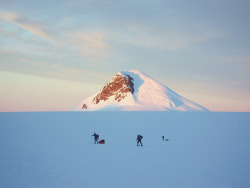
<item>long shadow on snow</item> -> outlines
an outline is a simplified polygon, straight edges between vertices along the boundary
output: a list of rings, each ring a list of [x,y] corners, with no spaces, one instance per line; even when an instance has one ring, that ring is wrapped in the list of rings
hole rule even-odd
[[[144,79],[143,81],[139,75],[135,73],[129,72],[129,74],[126,74],[132,77],[133,78],[134,88],[134,92],[133,96],[136,102],[137,100],[138,102],[138,99],[136,95],[137,92],[138,94],[140,86],[144,83]]]

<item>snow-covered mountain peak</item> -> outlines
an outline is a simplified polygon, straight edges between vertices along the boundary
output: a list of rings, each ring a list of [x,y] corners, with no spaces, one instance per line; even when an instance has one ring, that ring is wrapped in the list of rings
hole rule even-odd
[[[119,72],[106,84],[100,92],[90,97],[83,101],[77,106],[76,110],[85,111],[110,110],[119,111],[208,111],[205,108],[179,95],[164,85],[154,80],[145,74],[137,70],[126,70]]]

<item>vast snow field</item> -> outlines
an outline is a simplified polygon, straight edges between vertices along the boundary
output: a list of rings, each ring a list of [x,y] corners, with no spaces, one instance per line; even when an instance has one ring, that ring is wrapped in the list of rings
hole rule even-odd
[[[57,187],[73,188],[77,187],[92,188],[97,187],[106,188],[129,187],[127,188],[139,187],[202,188],[232,187],[239,188],[246,188],[250,186],[250,113],[225,113],[203,112],[42,112],[32,113],[0,113],[0,188],[53,188]],[[98,133],[101,139],[106,139],[106,145],[94,144],[91,136],[94,132]],[[137,134],[142,134],[144,147],[136,147],[136,138]],[[162,142],[163,135],[170,140]]]

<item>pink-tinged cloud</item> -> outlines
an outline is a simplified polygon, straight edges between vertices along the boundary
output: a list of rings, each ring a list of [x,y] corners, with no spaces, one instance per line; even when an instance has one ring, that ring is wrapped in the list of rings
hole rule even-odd
[[[4,12],[0,17],[1,18],[8,22],[18,26],[27,31],[37,36],[50,42],[56,46],[61,49],[70,49],[74,53],[87,59],[91,61],[97,61],[100,59],[108,57],[108,53],[111,47],[106,41],[108,37],[105,33],[98,31],[92,31],[88,32],[76,31],[68,33],[63,31],[60,32],[60,35],[54,36],[46,32],[46,28],[42,27],[36,23],[29,19],[17,14],[13,12]]]
[[[81,32],[77,32],[72,35],[69,36],[70,39],[69,44],[74,50],[77,54],[83,56],[88,59],[92,61],[95,61],[104,58],[108,57],[108,52],[111,48],[111,46],[106,42],[107,38],[107,37],[105,34],[105,33],[94,31],[85,33]]]
[[[18,26],[25,30],[26,30],[39,37],[51,42],[51,43],[56,44],[58,43],[46,32],[40,27],[39,26],[35,24],[30,22],[31,21],[27,19],[23,17],[22,17],[16,13],[10,12],[4,12],[1,16],[2,19]]]

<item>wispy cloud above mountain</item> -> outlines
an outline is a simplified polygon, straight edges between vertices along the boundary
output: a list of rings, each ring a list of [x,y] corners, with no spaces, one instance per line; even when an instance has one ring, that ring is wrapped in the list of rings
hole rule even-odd
[[[2,18],[6,21],[7,21],[18,26],[27,31],[37,36],[49,41],[54,44],[56,44],[56,42],[52,37],[52,36],[43,30],[43,28],[37,24],[33,23],[32,22],[32,21],[21,16],[16,13],[12,12],[4,12],[1,17]]]

